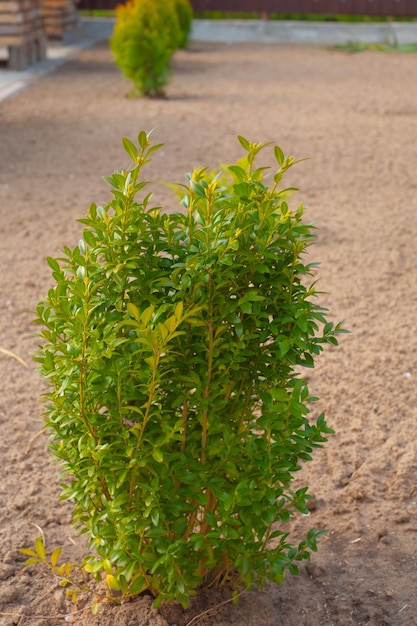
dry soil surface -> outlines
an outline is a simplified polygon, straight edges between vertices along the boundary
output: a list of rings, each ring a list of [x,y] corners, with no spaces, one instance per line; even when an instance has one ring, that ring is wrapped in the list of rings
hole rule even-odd
[[[374,52],[352,54],[332,49],[270,45],[223,45],[195,44],[176,55],[173,78],[164,101],[126,98],[129,87],[114,64],[106,43],[91,48],[0,105],[0,346],[25,358],[28,367],[0,354],[0,466],[0,623],[5,626],[60,626],[72,619],[77,626],[164,626],[178,624],[261,626],[373,625],[408,626],[417,623],[417,347],[417,179],[417,57]],[[300,187],[297,202],[303,200],[318,228],[318,241],[309,254],[320,263],[321,302],[333,320],[345,319],[351,334],[343,337],[339,348],[328,349],[308,375],[311,393],[320,397],[319,407],[337,433],[303,470],[298,480],[309,485],[314,498],[310,516],[295,518],[290,527],[295,539],[313,526],[330,530],[311,562],[301,565],[299,577],[289,576],[280,588],[268,583],[264,589],[243,594],[237,607],[227,602],[227,592],[211,592],[192,602],[188,611],[171,606],[154,611],[149,595],[118,608],[104,606],[96,617],[69,602],[52,575],[35,566],[24,568],[19,548],[32,545],[42,528],[49,549],[63,545],[65,556],[76,559],[83,555],[83,545],[71,525],[71,505],[59,502],[58,468],[51,464],[45,435],[40,437],[43,384],[30,357],[38,342],[31,322],[34,308],[52,283],[45,257],[79,241],[81,226],[75,220],[86,212],[91,201],[107,201],[110,191],[101,177],[127,165],[120,139],[155,127],[154,138],[166,143],[148,168],[148,178],[154,180],[155,200],[170,209],[175,203],[169,191],[157,181],[182,182],[184,173],[195,167],[235,161],[242,153],[236,137],[239,133],[254,141],[272,141],[297,158],[311,158],[293,169],[289,181]]]

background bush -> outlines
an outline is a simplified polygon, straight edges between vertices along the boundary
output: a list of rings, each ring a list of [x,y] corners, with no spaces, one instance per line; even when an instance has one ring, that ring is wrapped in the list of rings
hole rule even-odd
[[[132,169],[108,177],[114,198],[105,206],[92,205],[83,220],[83,236],[74,248],[65,247],[61,258],[48,258],[55,284],[37,308],[37,322],[42,325],[43,342],[37,359],[51,387],[47,396],[46,423],[52,433],[52,450],[63,466],[63,496],[74,503],[74,523],[88,536],[93,553],[84,560],[84,570],[105,579],[110,593],[119,592],[118,601],[149,589],[157,601],[177,600],[184,605],[201,588],[229,583],[236,590],[264,584],[267,578],[281,584],[287,570],[297,573],[296,562],[308,558],[320,534],[314,529],[295,547],[283,527],[296,511],[306,512],[307,487],[292,489],[293,475],[330,433],[323,416],[310,417],[312,398],[300,371],[313,365],[325,344],[336,344],[340,326],[327,321],[324,309],[315,302],[314,263],[304,263],[303,255],[313,240],[313,226],[303,221],[303,206],[290,210],[280,180],[293,162],[277,145],[274,150],[275,165],[266,185],[263,168],[255,167],[255,156],[264,146],[239,138],[246,157],[214,178],[201,169],[187,175],[188,184],[183,187],[183,211],[169,215],[152,205],[140,172],[155,148],[142,130],[137,146],[125,138],[124,147],[132,159]],[[36,553],[44,561],[44,547],[39,543]]]
[[[180,48],[187,48],[189,41],[189,37],[191,32],[193,15],[193,11],[189,0],[172,0],[174,4],[177,14],[179,25],[181,35],[179,45]]]
[[[124,75],[134,83],[138,95],[157,96],[162,96],[170,75],[170,60],[175,50],[186,45],[191,26],[192,15],[190,6],[187,0],[129,0],[126,4],[120,5],[116,8],[116,22],[110,45],[117,64],[121,69]]]

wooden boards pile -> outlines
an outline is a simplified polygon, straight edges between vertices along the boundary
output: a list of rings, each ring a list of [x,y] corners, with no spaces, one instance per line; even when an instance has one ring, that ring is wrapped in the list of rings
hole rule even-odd
[[[44,21],[44,28],[48,39],[58,39],[66,43],[70,43],[76,38],[79,25],[79,14],[77,10],[75,0],[42,0],[42,10]]]
[[[8,48],[8,66],[14,70],[22,70],[46,58],[46,37],[44,32],[41,0],[0,0],[0,46]]]

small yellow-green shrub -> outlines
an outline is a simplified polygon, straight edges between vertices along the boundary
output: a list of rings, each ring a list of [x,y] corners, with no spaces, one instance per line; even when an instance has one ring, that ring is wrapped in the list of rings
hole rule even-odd
[[[139,95],[156,96],[162,96],[170,75],[170,61],[173,53],[181,44],[183,40],[177,13],[173,2],[165,0],[130,0],[124,5],[119,5],[116,9],[116,23],[113,35],[110,41],[110,46],[116,62],[126,77],[134,83],[136,91]]]

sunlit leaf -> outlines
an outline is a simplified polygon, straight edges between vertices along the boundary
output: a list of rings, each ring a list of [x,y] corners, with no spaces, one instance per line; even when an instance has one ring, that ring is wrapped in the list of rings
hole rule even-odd
[[[35,551],[38,556],[43,560],[47,559],[46,558],[46,552],[42,536],[40,536],[36,539],[35,544]]]
[[[112,589],[118,591],[120,590],[120,584],[118,580],[116,579],[114,575],[108,574],[106,576],[106,583],[109,589]]]
[[[56,567],[57,564],[61,553],[62,549],[61,547],[58,547],[51,553],[50,560],[53,567]]]
[[[91,607],[91,613],[92,615],[96,615],[98,613],[100,605],[99,603],[93,603]]]

